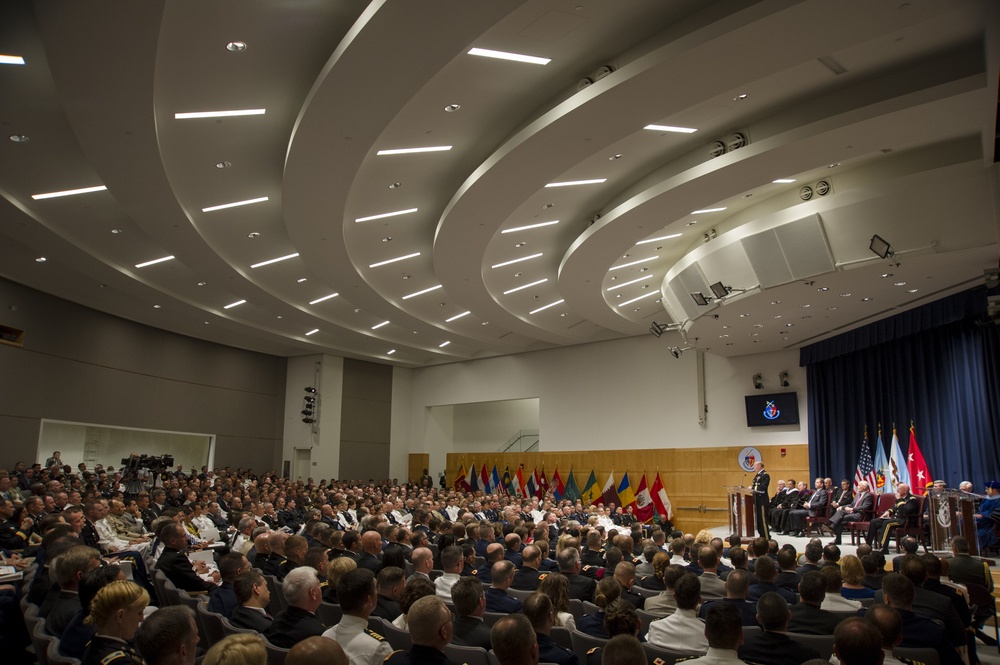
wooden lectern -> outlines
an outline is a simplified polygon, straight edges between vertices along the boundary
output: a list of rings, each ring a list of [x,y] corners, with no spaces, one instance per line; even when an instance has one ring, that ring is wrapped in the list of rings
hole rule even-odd
[[[749,488],[738,486],[726,486],[729,510],[729,521],[730,533],[750,538],[755,537],[755,507],[753,493]]]
[[[969,541],[970,555],[974,557],[979,556],[978,533],[974,518],[975,510],[975,495],[956,490],[946,490],[938,494],[929,491],[926,500],[930,502],[928,514],[932,549],[936,551],[948,551],[950,547],[950,539],[955,536],[963,536]]]

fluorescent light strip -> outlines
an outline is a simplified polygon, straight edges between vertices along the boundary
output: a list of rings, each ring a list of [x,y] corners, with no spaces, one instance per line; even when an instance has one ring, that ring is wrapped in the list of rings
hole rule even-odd
[[[775,184],[790,184],[796,182],[796,180],[795,179],[785,178],[780,178],[772,181]]]
[[[392,355],[396,353],[396,349],[389,349],[391,350],[387,351],[387,355]]]
[[[439,348],[443,348],[451,343],[450,341],[446,341],[438,345]]]
[[[333,293],[328,295],[327,295],[317,299],[309,302],[310,305],[314,305],[320,303],[338,296],[338,293]]]
[[[371,330],[375,330],[387,325],[391,322],[387,320],[375,325],[371,327]]]
[[[682,127],[651,124],[644,127],[644,129],[649,130],[688,134],[696,132],[698,129]]]
[[[210,212],[228,208],[243,206],[261,202],[268,201],[269,197],[264,197],[256,198],[208,207],[202,209],[203,212]]]
[[[503,292],[504,295],[506,295],[525,289],[547,282],[549,278],[543,278],[543,279],[527,284],[508,290]]]
[[[717,212],[723,211],[727,209],[726,207],[719,207],[717,208],[712,208],[693,211],[689,214],[695,215],[696,214],[701,214]]]
[[[534,314],[545,310],[563,303],[565,302],[563,298],[559,300],[554,302],[543,306],[534,310],[530,311],[529,314]]]
[[[266,113],[266,109],[245,109],[243,110],[211,111],[199,112],[185,112],[175,113],[175,119],[188,119],[207,118],[230,117],[240,116],[263,115]]]
[[[103,185],[97,186],[77,189],[60,191],[40,194],[32,195],[32,199],[37,200],[42,200],[89,193],[101,191],[105,191],[107,187]]]
[[[355,219],[355,222],[363,222],[387,218],[417,212],[418,208],[409,209],[363,217]]]
[[[543,256],[543,253],[539,252],[534,254],[500,263],[492,266],[493,270],[494,269],[517,263],[536,258]]]
[[[453,147],[449,145],[447,146],[432,146],[412,148],[390,149],[379,150],[376,154],[380,156],[391,155],[408,154],[434,152],[445,151],[450,151]]]
[[[643,276],[636,279],[630,280],[630,281],[614,285],[606,289],[606,291],[610,291],[625,287],[642,281],[647,281],[651,278],[647,276]]]
[[[651,257],[615,266],[609,269],[609,271],[633,266],[648,262],[660,258],[656,255]]]
[[[660,292],[657,290],[618,304],[617,303],[616,307],[620,308],[634,303],[647,298],[660,295]]]
[[[460,314],[454,316],[450,318],[446,319],[446,322],[452,322],[470,314],[472,312],[468,311],[467,311]]]
[[[596,179],[556,182],[546,184],[545,187],[549,188],[571,186],[594,184],[598,184],[606,182],[607,178],[600,178]]]
[[[516,232],[558,224],[560,220],[554,220],[545,222],[528,225],[524,226],[501,230],[501,234],[511,233]]]
[[[171,260],[173,260],[175,257],[171,255],[138,264],[135,264],[135,268],[143,268],[152,265]]]
[[[682,236],[682,232],[668,235],[655,238],[648,239],[641,241],[637,242],[636,245],[648,244],[678,237]]]
[[[257,268],[290,259],[298,257],[300,253],[294,253],[288,255],[272,259],[255,264],[251,265],[251,269]]]
[[[374,268],[404,260],[420,256],[421,252],[416,252],[410,254],[390,259],[375,263],[369,265],[369,268]]]
[[[305,333],[306,336],[310,336],[319,332],[319,329],[314,329]]]
[[[15,65],[24,65],[25,61],[23,57],[19,56],[9,55],[0,55],[0,64]]]
[[[237,301],[224,306],[224,309],[230,309],[235,307],[246,303],[248,301],[244,300],[239,300]]]
[[[479,48],[473,48],[467,53],[471,55],[520,62],[531,64],[545,65],[549,63],[552,59],[526,55]]]
[[[404,300],[408,299],[431,292],[436,290],[442,288],[442,285],[437,285],[408,295],[402,296]]]

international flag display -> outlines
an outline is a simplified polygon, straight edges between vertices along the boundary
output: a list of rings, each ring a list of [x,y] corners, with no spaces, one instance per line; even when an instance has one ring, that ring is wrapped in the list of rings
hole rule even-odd
[[[503,494],[503,487],[501,483],[501,479],[497,468],[495,464],[492,470],[490,488],[491,493],[498,494]]]
[[[626,471],[621,482],[618,487],[617,493],[620,505],[624,511],[625,507],[632,506],[635,511],[636,497],[631,487],[628,472]]]
[[[561,498],[575,502],[582,499],[582,495],[575,480],[575,477],[571,468],[565,486],[561,493]],[[594,482],[596,486],[596,479]]]
[[[483,464],[480,469],[480,487],[484,493],[489,494],[490,492],[490,481],[489,472],[486,464]]]
[[[457,491],[470,491],[471,489],[468,484],[466,471],[463,463],[461,464],[454,480],[454,489]]]
[[[661,520],[664,519],[672,520],[672,507],[669,500],[664,486],[658,471],[652,489],[652,499],[657,513],[661,516]]]
[[[652,497],[648,488],[645,474],[644,473],[638,487],[638,491],[635,495],[636,506],[634,510],[636,516],[639,521],[643,523],[651,523],[655,515],[655,508]]]
[[[467,478],[467,481],[471,491],[475,492],[479,489],[478,484],[478,475],[475,468],[474,462],[470,467]]]
[[[509,464],[505,469],[502,480],[502,490],[504,494],[516,494],[517,490],[513,483],[513,478],[509,470]]]
[[[526,483],[526,491],[527,497],[537,497],[539,492],[538,487],[538,474],[536,468],[531,474],[527,476]]]
[[[606,507],[610,507],[612,503],[618,505],[619,499],[616,488],[613,471],[609,475],[609,476],[601,491],[601,497],[596,501]]]
[[[538,493],[538,498],[541,498],[550,491],[549,483],[543,466],[541,474],[537,474],[536,484]]]
[[[593,470],[592,470],[582,493],[582,498],[585,504],[590,504],[595,502],[601,496],[600,492],[600,488],[597,484],[596,476]]]
[[[873,491],[880,494],[886,492],[891,487],[890,482],[890,474],[888,458],[886,456],[882,437],[881,428],[879,425],[875,456],[875,470],[876,484],[873,488]]]
[[[528,496],[526,486],[526,481],[524,475],[524,471],[523,464],[520,464],[515,473],[515,493],[519,496],[526,498]]]
[[[557,468],[556,469],[552,478],[552,490],[556,501],[561,501],[566,491],[566,486],[565,486]]]
[[[869,448],[868,437],[866,428],[859,461],[856,470],[853,486],[855,493],[857,493],[859,483],[863,481],[868,482],[871,492],[876,492],[876,477],[874,465]]]
[[[907,458],[903,453],[900,446],[895,427],[893,427],[893,432],[889,459],[891,488],[894,492],[899,484],[911,485],[907,464]]]
[[[907,462],[907,470],[912,483],[911,490],[914,494],[921,495],[925,494],[927,485],[931,480],[929,469],[925,461],[916,439],[914,426],[911,421]]]

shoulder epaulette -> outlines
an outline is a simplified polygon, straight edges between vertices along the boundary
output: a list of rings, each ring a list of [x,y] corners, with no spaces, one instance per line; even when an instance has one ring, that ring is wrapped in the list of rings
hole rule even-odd
[[[593,647],[586,652],[588,656],[593,654],[597,652],[602,648],[600,647]]]
[[[320,588],[328,588],[329,584],[328,580],[325,580],[319,583]]]
[[[545,579],[547,577],[548,573],[546,572],[544,573],[540,573],[538,577],[538,578],[540,581]]]
[[[112,652],[106,656],[101,660],[101,665],[111,665],[111,664],[121,660],[131,660],[130,656],[123,650],[118,650],[113,652]]]
[[[380,641],[385,641],[385,637],[369,629],[366,629],[366,634]]]
[[[405,653],[405,651],[401,649],[393,650],[390,654],[386,656],[383,662],[387,662],[397,654],[401,653]]]

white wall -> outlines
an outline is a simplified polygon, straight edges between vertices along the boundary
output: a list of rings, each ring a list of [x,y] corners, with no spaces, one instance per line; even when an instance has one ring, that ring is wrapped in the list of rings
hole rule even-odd
[[[539,400],[536,398],[464,404],[454,406],[453,451],[488,452],[495,451],[520,430],[537,430],[539,426]]]
[[[287,362],[284,430],[281,462],[294,460],[294,449],[310,448],[310,476],[316,480],[339,477],[341,423],[343,384],[343,358],[329,355],[312,355],[289,358]],[[311,426],[302,422],[303,399],[306,386],[316,386],[320,395],[318,434],[313,434]],[[316,379],[316,362],[320,364],[319,380]],[[281,470],[282,464],[274,467]]]
[[[540,451],[628,448],[667,448],[735,445],[806,444],[805,368],[798,368],[798,350],[729,358],[705,354],[708,417],[705,427],[698,424],[694,354],[688,352],[675,360],[666,350],[671,341],[645,336],[411,370],[394,371],[394,409],[409,402],[409,418],[394,413],[392,444],[412,452],[429,452],[432,474],[444,469],[446,449],[430,439],[429,407],[539,397]],[[751,377],[755,372],[763,373],[766,391],[778,392],[777,373],[787,369],[792,390],[799,392],[800,426],[750,429],[746,425],[743,395],[753,392]],[[405,456],[393,455],[392,475],[406,476]]]

